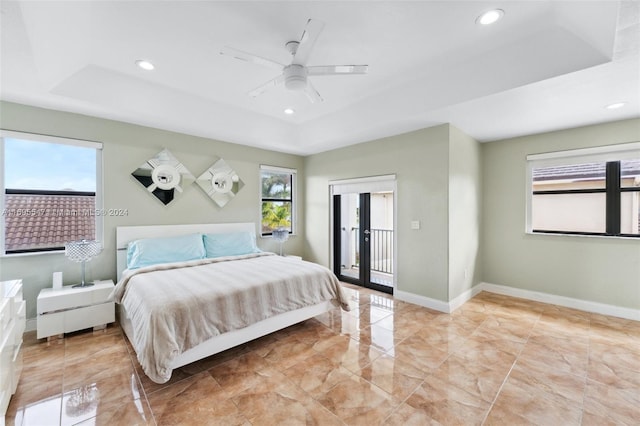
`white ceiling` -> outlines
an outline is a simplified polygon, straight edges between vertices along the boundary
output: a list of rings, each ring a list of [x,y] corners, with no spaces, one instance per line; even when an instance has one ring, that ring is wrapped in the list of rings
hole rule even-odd
[[[448,122],[480,141],[485,141],[640,116],[640,2],[636,1],[314,1],[252,2],[236,1],[1,1],[0,99],[107,118],[236,143],[304,155]],[[225,45],[288,64],[290,57],[283,44],[299,39],[309,17],[326,23],[307,65],[344,64],[369,64],[368,75],[310,77],[325,102],[312,104],[302,93],[277,87],[252,100],[246,93],[277,75],[278,71],[218,54]],[[478,15],[496,7],[506,11],[503,20],[484,28],[474,23]],[[143,71],[134,64],[137,59],[148,59],[157,66],[154,71]],[[624,108],[609,111],[605,106],[618,101],[628,102]],[[293,116],[282,114],[287,106],[297,110]]]

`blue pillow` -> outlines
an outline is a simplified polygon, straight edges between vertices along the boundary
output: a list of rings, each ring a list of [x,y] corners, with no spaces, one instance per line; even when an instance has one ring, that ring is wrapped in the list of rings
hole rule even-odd
[[[127,267],[130,269],[135,269],[156,264],[194,260],[205,258],[205,252],[201,234],[191,234],[176,237],[154,238],[137,240],[129,243],[127,253]]]
[[[203,240],[207,258],[212,258],[226,256],[240,255],[260,252],[261,250],[257,247],[254,234],[249,232],[236,232],[234,233],[212,234],[203,234]]]

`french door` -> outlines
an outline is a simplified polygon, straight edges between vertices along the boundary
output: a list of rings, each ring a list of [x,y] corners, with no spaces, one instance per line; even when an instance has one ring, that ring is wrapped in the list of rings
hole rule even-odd
[[[340,280],[384,292],[393,293],[393,192],[365,193],[345,193],[333,196],[333,239],[334,243],[333,252],[333,258],[334,272]]]

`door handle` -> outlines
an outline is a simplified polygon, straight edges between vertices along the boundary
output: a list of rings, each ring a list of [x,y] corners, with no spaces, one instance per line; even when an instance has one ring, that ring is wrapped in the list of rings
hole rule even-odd
[[[367,235],[371,233],[369,232],[371,231],[367,230],[362,231],[365,233],[363,234],[367,234]]]

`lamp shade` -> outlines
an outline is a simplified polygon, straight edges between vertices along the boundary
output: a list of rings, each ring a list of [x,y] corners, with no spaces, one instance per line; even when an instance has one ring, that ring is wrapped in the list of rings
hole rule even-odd
[[[272,236],[274,240],[283,243],[288,240],[289,236],[289,230],[286,228],[281,227],[276,229],[272,230]]]
[[[70,260],[76,262],[83,262],[88,261],[99,254],[102,250],[100,242],[93,240],[82,240],[78,241],[73,241],[65,244],[65,256]]]
[[[72,287],[85,287],[93,285],[93,284],[85,282],[85,263],[100,253],[102,249],[100,242],[93,240],[81,240],[79,241],[73,241],[65,244],[65,256],[72,261],[81,263],[81,284]]]
[[[283,243],[287,241],[289,237],[289,232],[288,228],[280,227],[272,230],[272,236],[274,240],[280,243],[280,254],[282,257],[283,253]]]

